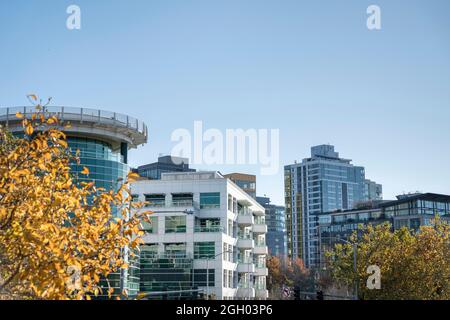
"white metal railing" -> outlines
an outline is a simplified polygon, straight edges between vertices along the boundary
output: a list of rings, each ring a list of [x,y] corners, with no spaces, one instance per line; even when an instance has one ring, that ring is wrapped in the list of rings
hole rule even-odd
[[[266,290],[266,284],[256,283],[255,282],[254,288],[257,290]]]
[[[176,207],[197,207],[195,202],[192,200],[173,200],[173,201],[168,203],[167,204],[165,200],[155,200],[147,199],[146,202],[149,202],[144,206],[149,207],[167,208]]]
[[[238,235],[238,239],[243,240],[253,240],[253,236],[250,232],[250,234],[244,233],[239,233]]]
[[[188,200],[182,199],[184,200],[172,200],[172,205],[175,207],[189,207],[193,206],[193,200]]]
[[[42,110],[49,115],[56,115],[61,121],[69,120],[73,120],[93,122],[117,125],[133,129],[146,136],[148,133],[148,129],[144,122],[133,117],[119,113],[95,109],[75,107],[57,106],[47,106]],[[31,118],[32,114],[37,112],[36,107],[26,106],[22,106],[18,107],[12,107],[0,108],[0,122],[18,121],[19,120],[16,116],[16,113],[20,113],[24,115],[25,118]]]
[[[265,217],[261,216],[257,216],[256,218],[255,216],[255,224],[262,225],[266,224],[265,223]]]
[[[208,233],[223,232],[224,230],[224,228],[220,226],[195,226],[194,228],[194,232],[198,232],[203,233],[201,232]]]
[[[253,284],[250,283],[246,281],[242,281],[238,282],[238,288],[245,289],[253,289]]]

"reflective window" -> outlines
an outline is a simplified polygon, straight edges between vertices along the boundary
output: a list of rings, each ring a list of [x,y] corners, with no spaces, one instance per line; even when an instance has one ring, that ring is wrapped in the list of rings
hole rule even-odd
[[[214,192],[216,193],[201,193],[200,196],[200,207],[201,209],[212,208],[220,208],[220,193],[218,192]]]

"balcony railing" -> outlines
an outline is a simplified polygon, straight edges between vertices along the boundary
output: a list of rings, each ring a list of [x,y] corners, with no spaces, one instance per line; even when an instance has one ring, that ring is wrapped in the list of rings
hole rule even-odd
[[[238,288],[247,289],[251,289],[253,288],[253,284],[246,282],[238,282]]]
[[[161,207],[165,207],[165,201],[161,200],[146,200],[146,202],[147,202],[145,206],[148,207],[156,207],[160,208]]]
[[[252,258],[248,257],[244,257],[246,258],[238,258],[238,263],[249,264],[253,264],[253,262]]]
[[[243,216],[252,215],[252,211],[249,209],[239,209],[238,212],[239,215],[245,215]]]
[[[193,205],[193,200],[184,199],[182,200],[174,200],[172,201],[172,205],[175,207],[192,207]]]
[[[253,240],[253,235],[251,234],[238,234],[238,239],[243,240]]]
[[[263,284],[255,283],[254,288],[257,290],[266,290],[266,284]]]
[[[167,228],[166,226],[165,233],[185,233],[186,231],[186,226],[177,226],[179,227]]]
[[[146,203],[147,201],[146,207],[168,208],[173,207],[193,207],[195,206],[194,201],[190,200],[174,200],[171,202],[166,204],[165,200],[146,200]]]
[[[255,224],[257,224],[261,225],[265,224],[265,217],[258,216],[256,217],[255,218]]]
[[[224,230],[224,228],[220,226],[208,226],[210,227],[204,226],[195,226],[194,228],[194,232],[198,232],[201,233],[203,232],[208,233],[212,233],[223,232]]]

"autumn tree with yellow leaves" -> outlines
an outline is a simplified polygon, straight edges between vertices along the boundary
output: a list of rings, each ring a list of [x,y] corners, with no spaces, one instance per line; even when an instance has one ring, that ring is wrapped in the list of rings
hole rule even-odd
[[[77,160],[68,148],[63,126],[56,117],[46,114],[38,103],[35,113],[31,117],[18,113],[16,116],[22,119],[25,137],[15,137],[4,128],[0,128],[0,299],[89,299],[101,293],[110,295],[114,290],[100,287],[99,280],[127,266],[123,253],[123,248],[130,248],[130,254],[139,249],[142,234],[140,223],[149,213],[131,215],[130,207],[142,205],[130,202],[129,182],[136,178],[132,173],[116,192],[95,187],[93,183],[76,183],[70,169],[70,163]],[[88,175],[89,171],[86,167],[81,174]]]
[[[405,300],[450,300],[450,225],[437,217],[430,226],[421,226],[418,231],[410,230],[405,227],[398,230],[392,231],[389,223],[376,226],[368,226],[362,235],[358,239],[354,233],[348,244],[337,244],[334,249],[327,253],[333,278],[340,284],[351,288],[354,284],[358,284],[358,299]],[[369,266],[378,266],[380,271],[380,289],[374,288],[366,283],[371,275]],[[353,243],[357,243],[357,272],[354,271],[353,256]]]

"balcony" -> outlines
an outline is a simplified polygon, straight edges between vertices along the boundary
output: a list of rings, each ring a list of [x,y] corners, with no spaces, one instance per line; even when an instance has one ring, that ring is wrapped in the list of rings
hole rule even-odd
[[[239,298],[246,298],[253,299],[255,296],[255,289],[246,285],[240,285],[239,283],[236,296]]]
[[[253,249],[255,246],[254,240],[250,238],[239,238],[237,242],[237,247],[240,249]]]
[[[268,291],[267,289],[256,289],[255,292],[255,298],[260,299],[268,299],[269,296]]]
[[[237,272],[240,273],[254,273],[255,271],[255,266],[253,263],[247,262],[238,262],[237,268]]]
[[[257,276],[268,276],[268,268],[264,267],[257,267],[256,266],[254,275]]]
[[[268,253],[268,247],[265,245],[258,245],[253,248],[253,253],[259,255],[267,255]]]
[[[254,224],[254,219],[253,215],[249,214],[238,214],[237,218],[237,222],[240,226],[241,225],[249,226]]]
[[[258,224],[256,223],[254,224],[252,229],[254,233],[267,233],[268,229],[267,225],[265,224]]]

